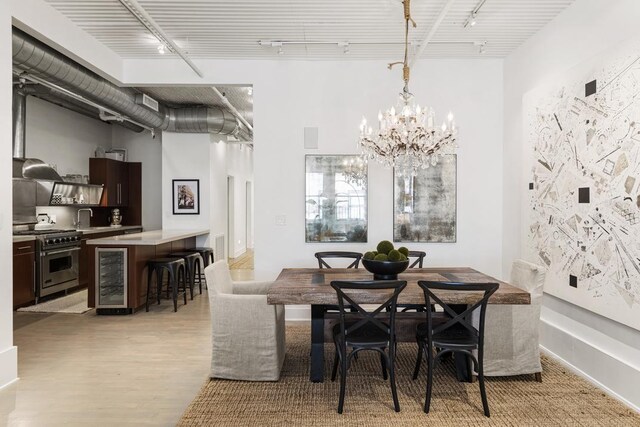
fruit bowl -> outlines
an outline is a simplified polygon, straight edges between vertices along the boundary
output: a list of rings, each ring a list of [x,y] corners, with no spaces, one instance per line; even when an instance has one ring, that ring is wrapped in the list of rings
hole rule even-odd
[[[362,263],[366,270],[374,274],[374,280],[397,280],[398,274],[406,270],[409,265],[409,260],[399,261],[379,261],[366,259],[362,259]]]

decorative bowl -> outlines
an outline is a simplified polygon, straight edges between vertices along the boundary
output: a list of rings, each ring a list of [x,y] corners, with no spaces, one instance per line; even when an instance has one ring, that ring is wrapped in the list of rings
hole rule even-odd
[[[366,270],[374,274],[374,280],[397,280],[398,274],[406,270],[409,265],[409,260],[401,261],[378,261],[366,259],[362,259],[362,263]]]

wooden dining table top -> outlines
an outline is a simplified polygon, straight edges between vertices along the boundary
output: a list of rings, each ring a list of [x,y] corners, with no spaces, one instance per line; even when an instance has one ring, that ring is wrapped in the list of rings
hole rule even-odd
[[[331,282],[337,280],[356,281],[373,280],[373,275],[365,269],[357,269],[335,268],[330,269],[308,268],[284,268],[267,293],[267,300],[268,304],[317,305],[333,305],[338,303],[335,290],[330,286]],[[489,304],[512,304],[525,305],[531,303],[530,293],[468,267],[447,267],[445,268],[418,268],[410,269],[398,275],[398,280],[407,281],[407,286],[399,296],[398,303],[405,304],[424,304],[424,294],[416,283],[420,280],[447,282],[482,283],[499,283],[499,289],[490,297]],[[478,299],[474,293],[459,291],[436,291],[435,294],[447,304],[472,304]],[[360,303],[383,303],[386,299],[384,293],[364,290],[354,292]]]

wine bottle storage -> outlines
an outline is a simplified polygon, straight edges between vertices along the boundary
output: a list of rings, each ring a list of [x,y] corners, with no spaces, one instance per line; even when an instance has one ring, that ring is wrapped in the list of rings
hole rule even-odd
[[[127,306],[127,248],[96,248],[96,308],[118,308]]]

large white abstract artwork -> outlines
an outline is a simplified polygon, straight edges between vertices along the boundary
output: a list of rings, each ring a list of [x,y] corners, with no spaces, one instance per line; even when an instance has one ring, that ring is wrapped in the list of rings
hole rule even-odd
[[[640,330],[640,51],[640,40],[632,40],[614,52],[599,56],[569,71],[551,85],[533,90],[526,95],[523,102],[525,140],[529,148],[527,175],[529,197],[525,216],[528,232],[529,258],[548,267],[546,292],[621,323]]]

